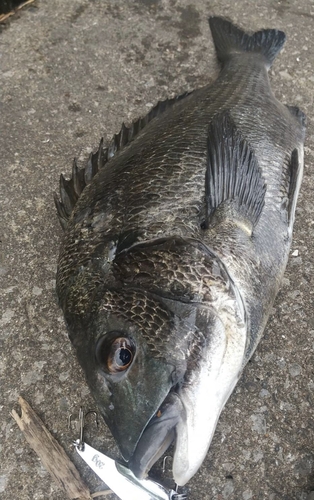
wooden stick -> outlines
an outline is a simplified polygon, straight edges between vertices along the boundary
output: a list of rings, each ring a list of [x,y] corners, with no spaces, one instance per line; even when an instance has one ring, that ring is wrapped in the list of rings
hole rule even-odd
[[[39,457],[45,467],[65,494],[69,499],[90,500],[92,498],[89,490],[83,482],[76,468],[63,449],[46,428],[41,420],[26,401],[21,397],[19,397],[19,403],[21,407],[21,418],[14,409],[11,414],[20,428],[29,444]]]
[[[16,8],[9,12],[5,14],[1,14],[0,17],[0,23],[4,21],[8,18],[14,15],[17,11],[34,2],[36,0],[27,0],[22,4],[16,7]]]

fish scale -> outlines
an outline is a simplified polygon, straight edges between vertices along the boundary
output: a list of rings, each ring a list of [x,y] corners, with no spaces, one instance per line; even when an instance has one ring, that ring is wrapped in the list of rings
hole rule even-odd
[[[90,155],[84,173],[74,165],[71,180],[60,179],[61,200],[56,199],[56,205],[65,234],[59,257],[57,276],[57,291],[74,347],[92,393],[128,465],[137,477],[142,479],[174,439],[173,476],[178,485],[185,485],[197,471],[206,455],[220,414],[263,332],[286,266],[291,242],[296,204],[302,178],[305,117],[298,108],[284,106],[273,96],[267,73],[285,40],[284,34],[276,30],[265,30],[248,35],[227,20],[213,17],[209,21],[218,58],[223,67],[216,81],[192,92],[156,105],[148,115],[121,129],[105,150],[101,141],[98,151]]]

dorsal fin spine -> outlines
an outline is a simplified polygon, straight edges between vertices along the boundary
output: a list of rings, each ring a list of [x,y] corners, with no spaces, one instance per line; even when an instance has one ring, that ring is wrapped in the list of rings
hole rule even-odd
[[[174,98],[161,101],[154,106],[146,116],[142,117],[135,121],[128,128],[123,122],[120,132],[114,135],[107,148],[103,148],[103,139],[101,139],[98,150],[94,153],[90,154],[85,168],[79,170],[76,164],[76,159],[72,169],[72,179],[66,180],[62,175],[60,178],[60,201],[57,195],[54,196],[56,208],[61,225],[64,230],[77,200],[87,184],[89,184],[98,171],[120,150],[127,146],[151,120],[164,112],[174,104],[191,94],[187,92]]]

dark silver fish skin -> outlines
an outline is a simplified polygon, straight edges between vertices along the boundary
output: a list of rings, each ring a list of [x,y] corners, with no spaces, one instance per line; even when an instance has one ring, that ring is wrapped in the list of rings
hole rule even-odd
[[[213,17],[209,21],[218,57],[222,64],[221,74],[214,83],[177,98],[160,103],[144,118],[121,130],[105,150],[101,141],[98,152],[91,155],[85,171],[73,166],[72,180],[60,179],[61,201],[56,200],[60,221],[65,230],[57,271],[57,292],[71,338],[92,393],[126,460],[136,475],[142,477],[174,439],[175,445],[173,473],[177,484],[184,485],[199,468],[206,454],[221,411],[261,337],[286,266],[291,241],[296,203],[302,177],[305,116],[298,108],[281,104],[272,93],[267,72],[285,40],[284,34],[276,30],[264,30],[249,36],[225,19]]]

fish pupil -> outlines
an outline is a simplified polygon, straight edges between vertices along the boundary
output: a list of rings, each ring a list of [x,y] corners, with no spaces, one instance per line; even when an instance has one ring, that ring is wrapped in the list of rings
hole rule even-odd
[[[130,350],[126,348],[121,348],[117,351],[116,358],[116,362],[118,366],[124,366],[129,365],[132,359],[132,354]]]

